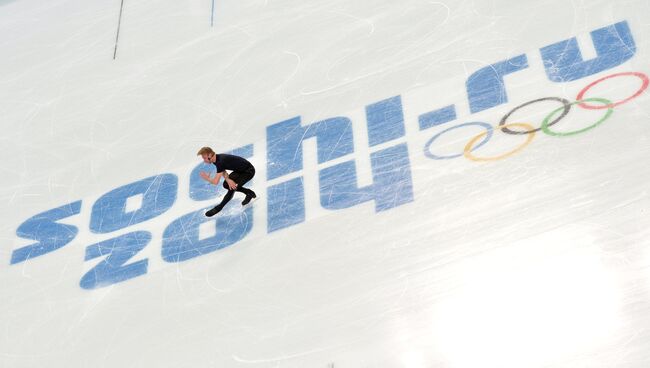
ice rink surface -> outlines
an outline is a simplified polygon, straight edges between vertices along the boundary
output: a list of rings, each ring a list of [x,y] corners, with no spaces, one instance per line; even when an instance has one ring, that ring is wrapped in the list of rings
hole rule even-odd
[[[0,0],[0,368],[46,367],[497,368],[650,368],[650,90],[650,3],[646,1],[465,1],[113,0]],[[205,145],[248,157],[258,171],[250,186],[260,199],[242,210],[240,192],[220,215],[207,219],[202,212],[218,203],[224,191],[200,181],[198,171],[211,169],[195,155]]]

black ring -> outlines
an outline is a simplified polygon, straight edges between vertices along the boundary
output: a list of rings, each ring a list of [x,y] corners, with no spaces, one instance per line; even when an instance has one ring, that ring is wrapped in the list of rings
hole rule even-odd
[[[553,125],[558,122],[568,114],[571,108],[571,104],[568,100],[558,97],[545,97],[529,101],[518,106],[513,109],[502,118],[499,124],[499,127],[504,126],[509,116],[519,109],[531,104],[542,101],[557,101],[562,103],[564,107],[562,114],[554,120],[547,125],[549,126]],[[520,135],[533,133],[538,131],[542,129],[541,127],[533,130],[521,131],[513,131],[506,127],[499,129],[505,133],[515,135]]]

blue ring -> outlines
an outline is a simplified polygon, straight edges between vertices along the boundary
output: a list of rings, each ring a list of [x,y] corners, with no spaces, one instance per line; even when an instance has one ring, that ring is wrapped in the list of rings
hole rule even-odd
[[[463,153],[453,155],[445,156],[438,156],[431,153],[429,148],[432,143],[441,135],[451,130],[459,128],[466,126],[475,126],[477,125],[486,128],[487,133],[483,140],[471,150],[473,151],[488,142],[493,133],[493,127],[489,124],[482,122],[468,122],[462,124],[453,126],[442,131],[433,136],[429,141],[425,144],[424,151],[425,156],[431,159],[439,160],[446,159],[451,159],[463,156]]]

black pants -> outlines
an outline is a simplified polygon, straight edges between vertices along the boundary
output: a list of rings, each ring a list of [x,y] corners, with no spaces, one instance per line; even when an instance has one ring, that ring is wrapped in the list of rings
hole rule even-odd
[[[253,178],[255,174],[255,168],[251,168],[243,172],[234,171],[229,174],[229,178],[237,183],[237,187],[234,191],[230,189],[228,184],[224,179],[223,187],[228,190],[221,203],[215,207],[220,210],[233,198],[235,191],[241,192],[248,196],[253,196],[255,195],[253,191],[242,186]]]

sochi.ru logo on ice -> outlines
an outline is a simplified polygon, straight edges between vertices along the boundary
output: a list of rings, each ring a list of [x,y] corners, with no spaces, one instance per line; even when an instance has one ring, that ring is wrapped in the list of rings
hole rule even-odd
[[[376,212],[386,211],[413,201],[414,197],[410,159],[415,153],[409,153],[403,107],[402,96],[394,96],[365,106],[365,118],[369,158],[372,182],[368,185],[359,185],[355,160],[361,157],[355,151],[351,118],[340,116],[306,124],[298,116],[266,127],[266,221],[264,234],[298,225],[307,220],[307,201],[305,197],[305,171],[303,167],[303,141],[315,139],[318,165],[318,186],[320,207],[327,210],[340,210],[372,201]],[[90,289],[106,286],[146,274],[149,268],[149,259],[136,254],[161,236],[161,259],[169,263],[182,262],[235,244],[252,233],[255,206],[209,218],[203,215],[206,206],[211,205],[220,193],[199,178],[198,171],[206,169],[201,164],[189,173],[183,173],[189,184],[181,189],[178,174],[166,173],[151,177],[108,191],[94,202],[89,214],[89,229],[95,238],[111,238],[85,246],[85,262],[100,260],[80,279],[80,287]],[[516,107],[502,118],[496,127],[481,121],[448,126],[459,117],[454,104],[419,113],[415,130],[424,131],[441,126],[447,128],[436,133],[424,146],[424,156],[436,160],[463,157],[476,161],[496,160],[511,155],[529,143],[540,130],[551,136],[578,134],[596,126],[609,117],[614,107],[642,93],[648,87],[648,77],[638,71],[605,76],[585,86],[573,102],[557,97],[541,97]],[[561,83],[578,80],[615,67],[630,59],[637,50],[627,22],[621,22],[591,31],[591,38],[598,56],[584,61],[575,37],[539,49],[548,80]],[[36,242],[14,250],[10,262],[16,264],[50,253],[71,243],[79,234],[79,228],[65,223],[68,218],[82,214],[82,199],[38,214],[24,221],[16,231],[16,236]],[[522,54],[485,67],[473,73],[465,82],[469,109],[464,115],[474,114],[508,102],[503,76],[529,68],[527,54]],[[621,76],[633,76],[642,80],[642,86],[633,96],[617,102],[585,96],[591,87],[603,80]],[[486,131],[470,140],[462,153],[444,156],[435,153],[432,146],[442,133],[469,125],[481,126]],[[603,110],[604,114],[597,122],[580,131],[559,133],[550,128],[576,107]],[[539,128],[523,123],[511,123],[507,121],[511,113],[525,106],[547,100],[560,102],[562,106],[548,114]],[[495,157],[477,157],[473,151],[490,141],[494,132],[510,134],[514,137],[525,136],[525,142],[515,150]],[[125,231],[140,223],[165,219],[163,234],[156,234],[143,230]],[[233,151],[237,155],[250,158],[255,154],[253,145],[247,145]],[[201,236],[199,229],[207,222],[215,230],[209,237]],[[192,209],[183,215],[168,218],[176,204],[176,210]],[[136,207],[132,205],[134,198],[138,198]],[[258,178],[255,187],[263,185]]]

